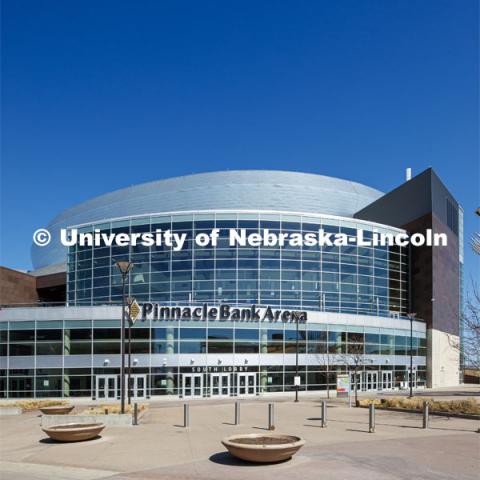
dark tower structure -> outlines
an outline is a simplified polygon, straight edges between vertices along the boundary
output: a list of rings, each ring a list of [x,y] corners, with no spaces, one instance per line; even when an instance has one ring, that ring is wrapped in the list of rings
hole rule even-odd
[[[410,247],[409,309],[427,322],[428,357],[427,359],[428,387],[457,384],[460,377],[460,359],[459,350],[461,298],[463,263],[463,211],[458,203],[434,171],[429,168],[372,203],[355,214],[356,218],[395,226],[405,229],[409,234],[424,233],[429,229],[436,233],[446,233],[449,245],[434,247]]]

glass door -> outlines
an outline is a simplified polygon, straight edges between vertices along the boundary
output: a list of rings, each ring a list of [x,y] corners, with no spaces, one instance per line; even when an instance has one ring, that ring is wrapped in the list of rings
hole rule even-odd
[[[364,391],[365,391],[365,375],[360,372],[359,371],[356,375],[356,387],[355,384],[355,373],[351,372],[350,375],[350,380],[351,390],[353,394],[355,391],[355,387],[357,388],[357,392]]]
[[[256,395],[256,373],[237,373],[237,395]]]
[[[117,398],[117,375],[96,375],[96,399],[112,399],[112,400]]]
[[[378,372],[374,371],[367,371],[366,374],[366,390],[369,391],[373,391],[378,389]]]
[[[230,395],[230,373],[212,373],[210,376],[210,393],[211,397],[224,397]]]
[[[146,397],[146,375],[136,375],[136,381],[134,387],[134,398],[139,399],[145,399]]]
[[[182,379],[182,388],[183,398],[202,398],[203,394],[203,374],[183,374]]]
[[[380,373],[382,374],[381,390],[389,390],[393,389],[393,375],[391,371],[384,371]]]
[[[130,395],[132,399],[146,399],[146,374],[132,374],[130,377]],[[128,383],[128,373],[125,377],[125,385],[129,384]]]

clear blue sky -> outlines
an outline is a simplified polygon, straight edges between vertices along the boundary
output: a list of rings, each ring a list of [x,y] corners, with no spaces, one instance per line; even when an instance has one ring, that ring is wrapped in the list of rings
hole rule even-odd
[[[405,167],[412,167],[415,174],[432,165],[465,209],[467,239],[479,227],[472,211],[479,206],[478,79],[478,2],[474,0],[392,0],[242,1],[79,1],[3,0],[2,5],[2,77],[1,264],[16,268],[31,269],[30,250],[32,231],[47,224],[60,210],[97,195],[136,183],[207,170],[259,168],[307,171],[352,179],[388,192],[403,181]],[[475,259],[470,252],[466,259],[468,276],[473,274]]]

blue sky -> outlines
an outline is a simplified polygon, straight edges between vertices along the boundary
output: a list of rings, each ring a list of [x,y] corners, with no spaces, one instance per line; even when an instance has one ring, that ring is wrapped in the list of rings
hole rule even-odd
[[[477,0],[386,1],[382,0],[280,1],[91,1],[80,2],[3,0],[2,5],[2,141],[1,188],[1,264],[15,268],[31,269],[30,250],[32,231],[47,224],[60,210],[102,193],[144,181],[210,170],[258,168],[306,171],[352,179],[387,192],[403,181],[405,168],[411,166],[415,175],[431,165],[464,207],[467,239],[478,227],[473,212],[479,205],[478,80],[478,4]],[[470,251],[466,258],[467,276],[478,275],[478,261]]]

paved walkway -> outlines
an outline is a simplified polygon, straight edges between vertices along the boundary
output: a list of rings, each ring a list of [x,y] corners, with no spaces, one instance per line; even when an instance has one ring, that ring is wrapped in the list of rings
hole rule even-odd
[[[377,432],[368,434],[368,413],[366,409],[349,408],[337,400],[329,403],[327,429],[320,428],[320,405],[317,399],[298,402],[280,401],[275,403],[276,432],[299,435],[307,440],[306,446],[291,460],[277,465],[261,466],[244,463],[231,457],[219,442],[224,436],[240,433],[264,433],[267,425],[267,406],[264,402],[241,400],[241,425],[233,426],[234,402],[229,398],[222,402],[199,401],[190,406],[190,429],[184,429],[182,407],[178,405],[153,403],[137,427],[107,427],[101,437],[92,441],[72,444],[59,444],[49,441],[40,429],[38,412],[0,418],[2,480],[115,479],[161,479],[190,480],[242,479],[263,480],[270,478],[291,480],[315,478],[330,479],[432,479],[478,480],[480,468],[480,434],[475,432],[480,426],[478,421],[432,416],[428,431],[421,428],[422,415],[392,412],[377,411]]]

